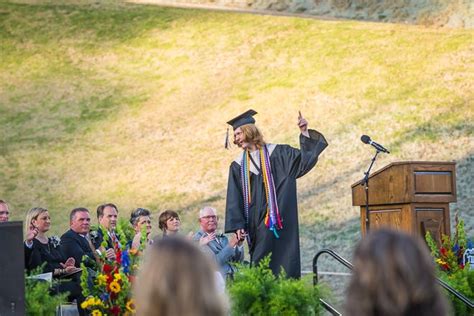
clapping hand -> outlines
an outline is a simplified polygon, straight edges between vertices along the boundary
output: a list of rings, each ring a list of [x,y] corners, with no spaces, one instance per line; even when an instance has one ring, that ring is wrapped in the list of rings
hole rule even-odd
[[[64,269],[64,273],[68,274],[76,271],[80,268],[76,268],[75,265],[75,259],[71,257],[64,262],[66,263],[60,263],[61,267]]]
[[[191,231],[186,235],[186,239],[191,240],[189,241],[193,240],[193,237],[194,235],[193,231]]]
[[[206,236],[201,237],[199,241],[199,244],[202,246],[207,245],[208,243],[216,238],[216,236],[215,232],[213,232],[209,234],[206,234]]]
[[[107,258],[107,259],[111,260],[115,260],[116,258],[115,250],[112,248],[110,248],[106,250],[105,254]]]
[[[71,257],[67,259],[64,264],[64,267],[71,266],[75,266],[75,259],[72,257]]]
[[[34,238],[38,235],[38,229],[32,225],[30,225],[29,229],[26,235],[26,240],[28,244],[30,244]]]
[[[233,248],[237,246],[238,245],[242,242],[238,237],[236,233],[232,234],[229,241],[229,245]]]

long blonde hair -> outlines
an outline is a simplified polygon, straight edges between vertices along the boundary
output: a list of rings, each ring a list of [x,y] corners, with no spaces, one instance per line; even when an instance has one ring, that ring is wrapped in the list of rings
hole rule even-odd
[[[265,144],[265,142],[262,134],[255,124],[247,124],[240,126],[240,127],[245,138],[245,142],[255,144],[257,148],[262,148]],[[234,140],[234,144],[236,144],[235,139]]]
[[[40,207],[34,207],[28,211],[26,215],[26,219],[24,223],[24,231],[25,237],[29,230],[33,220],[37,220],[38,216],[43,213],[48,211],[47,209]]]
[[[181,237],[171,237],[162,239],[154,243],[147,248],[144,259],[135,283],[134,291],[137,309],[137,316],[173,316],[177,315],[186,316],[223,316],[227,313],[225,300],[218,292],[216,281],[216,275],[217,271],[213,264],[197,246]]]

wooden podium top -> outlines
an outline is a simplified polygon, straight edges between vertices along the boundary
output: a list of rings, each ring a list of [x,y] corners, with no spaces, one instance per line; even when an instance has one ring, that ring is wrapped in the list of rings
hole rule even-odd
[[[455,162],[406,161],[392,163],[373,173],[369,178],[369,205],[380,205],[410,203],[447,203],[456,201]],[[353,206],[365,206],[365,193],[362,179],[351,186],[352,192]]]

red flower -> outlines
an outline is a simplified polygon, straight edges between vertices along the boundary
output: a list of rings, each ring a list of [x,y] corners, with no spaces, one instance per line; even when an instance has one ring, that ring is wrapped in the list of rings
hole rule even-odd
[[[111,265],[107,264],[104,264],[103,266],[103,270],[106,274],[110,274],[114,269]]]
[[[447,254],[447,250],[443,247],[440,248],[440,253],[444,256],[448,255]]]
[[[118,265],[121,265],[121,261],[122,255],[121,250],[118,249],[116,252],[116,261]]]
[[[110,284],[113,280],[113,278],[111,274],[107,274],[106,276],[107,280],[106,280],[108,287]]]
[[[110,294],[110,299],[113,301],[117,299],[118,298],[118,294],[111,291],[109,292]]]
[[[112,306],[114,307],[110,308],[110,313],[112,313],[114,315],[120,315],[121,310],[119,306]]]

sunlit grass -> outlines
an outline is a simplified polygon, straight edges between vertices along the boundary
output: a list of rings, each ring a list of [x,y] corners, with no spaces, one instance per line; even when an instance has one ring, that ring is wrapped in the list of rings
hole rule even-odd
[[[415,26],[275,17],[192,10],[169,9],[142,5],[107,4],[101,5],[20,5],[0,2],[0,177],[0,197],[12,203],[14,219],[22,219],[27,209],[33,206],[47,206],[52,212],[55,234],[66,230],[70,208],[81,205],[94,210],[99,203],[113,201],[119,205],[121,217],[135,207],[150,207],[156,214],[166,208],[178,210],[183,215],[185,230],[196,229],[196,212],[203,204],[213,204],[223,213],[229,163],[239,151],[223,149],[226,121],[247,108],[258,110],[257,121],[269,142],[297,144],[296,118],[299,109],[311,124],[326,135],[330,144],[314,171],[299,181],[299,202],[301,215],[304,267],[308,268],[311,255],[322,246],[334,248],[348,255],[358,235],[358,210],[351,206],[350,185],[362,177],[371,157],[371,150],[359,141],[360,135],[367,134],[391,149],[393,155],[380,157],[375,168],[400,160],[459,160],[461,170],[472,170],[474,105],[474,32],[467,30],[433,29]],[[459,203],[453,206],[469,217],[467,229],[472,228],[472,198],[469,193],[473,173],[464,172],[458,176]]]

